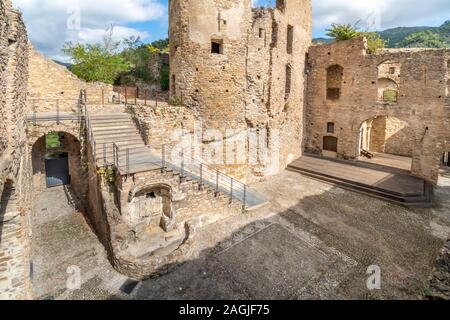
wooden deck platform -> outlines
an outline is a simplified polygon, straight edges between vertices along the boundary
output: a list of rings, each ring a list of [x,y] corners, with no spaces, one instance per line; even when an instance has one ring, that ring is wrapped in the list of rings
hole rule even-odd
[[[368,163],[345,161],[313,156],[304,155],[289,165],[288,170],[297,172],[322,181],[333,184],[340,187],[407,206],[416,207],[429,207],[432,203],[432,196],[433,186],[424,180],[413,176],[409,174],[405,171]]]

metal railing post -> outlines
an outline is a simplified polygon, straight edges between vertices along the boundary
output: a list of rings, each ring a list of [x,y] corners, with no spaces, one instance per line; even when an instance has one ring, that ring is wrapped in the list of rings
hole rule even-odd
[[[201,162],[200,167],[200,178],[199,189],[202,189],[203,185],[203,165]]]
[[[185,167],[184,160],[184,152],[182,152],[181,159],[181,167],[180,182],[184,179],[184,165]]]
[[[243,199],[243,203],[242,210],[244,214],[246,210],[246,202],[247,198],[246,200],[247,194],[247,187],[244,183]]]
[[[144,90],[144,106],[147,106],[147,90]]]
[[[59,100],[56,100],[56,107],[57,111],[56,109],[57,115],[57,123],[59,126],[60,122],[60,113]]]
[[[135,95],[134,104],[137,105],[137,99],[138,95],[139,91],[138,93],[138,87],[136,87],[135,90]]]
[[[129,148],[127,148],[126,151],[126,172],[128,178],[130,174],[130,169],[129,154]]]
[[[96,145],[95,140],[94,142],[91,138],[91,142],[93,149],[93,154],[94,162],[96,163],[97,158],[96,151]]]
[[[104,89],[102,88],[101,92],[102,90],[102,106],[104,106]]]
[[[128,104],[127,92],[127,88],[125,85],[125,104]]]
[[[106,143],[103,143],[103,155],[104,163],[104,167],[107,167],[107,160],[106,155],[107,151],[106,153],[107,148]]]
[[[156,102],[155,106],[157,109],[158,105],[158,95],[155,90],[155,102]]]
[[[166,169],[166,145],[164,145],[166,144],[162,145],[162,165],[161,172],[164,173],[165,173]]]
[[[115,142],[113,145],[113,150],[114,155],[113,153],[114,160],[114,164],[117,170],[119,170],[119,149]]]
[[[217,198],[219,191],[219,182],[220,174],[218,170],[216,170],[216,180],[215,195]]]
[[[233,201],[233,188],[234,180],[231,176],[230,179],[231,179],[230,182],[231,180],[230,185],[231,183],[230,190],[230,203],[234,202]]]

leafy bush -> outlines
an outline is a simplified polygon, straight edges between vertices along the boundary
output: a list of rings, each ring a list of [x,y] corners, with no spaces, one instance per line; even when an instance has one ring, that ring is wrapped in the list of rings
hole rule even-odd
[[[382,39],[378,33],[374,32],[365,32],[359,31],[358,22],[353,25],[347,24],[341,24],[333,23],[330,29],[327,30],[327,36],[334,38],[337,41],[343,41],[352,39],[358,37],[366,37],[368,45],[368,53],[375,53],[379,49],[383,49],[386,45],[386,41]]]
[[[332,23],[331,28],[326,30],[327,31],[326,35],[333,38],[337,41],[343,41],[352,39],[356,37],[360,36],[360,32],[358,32],[358,28],[356,24],[354,25],[346,24],[342,24]]]
[[[130,64],[118,51],[121,42],[116,42],[112,40],[113,32],[113,25],[106,32],[102,43],[98,44],[82,44],[80,43],[74,44],[68,41],[63,48],[63,52],[73,60],[73,64],[70,68],[71,71],[80,78],[90,82],[94,82],[98,81],[110,84],[113,84],[119,75],[130,70]]]

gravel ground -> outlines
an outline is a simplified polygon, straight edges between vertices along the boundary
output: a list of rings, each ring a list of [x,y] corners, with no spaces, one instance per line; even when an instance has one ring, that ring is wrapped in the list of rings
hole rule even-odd
[[[34,282],[37,297],[53,296],[62,299],[311,299],[420,299],[425,295],[435,260],[450,230],[450,177],[442,180],[436,194],[437,206],[432,209],[408,209],[334,187],[291,172],[285,172],[253,187],[270,199],[270,205],[251,214],[233,218],[209,227],[197,236],[198,254],[189,261],[175,267],[166,275],[140,283],[129,296],[118,290],[127,279],[113,270],[108,264],[103,249],[80,215],[66,208],[67,214],[61,214],[61,208],[55,208],[53,219],[43,216],[36,221],[33,255],[36,267]],[[70,291],[65,289],[66,270],[69,265],[79,265],[83,275],[81,290]],[[366,288],[367,268],[375,264],[381,268],[381,289],[371,291]],[[56,203],[58,195],[44,193],[40,203]]]

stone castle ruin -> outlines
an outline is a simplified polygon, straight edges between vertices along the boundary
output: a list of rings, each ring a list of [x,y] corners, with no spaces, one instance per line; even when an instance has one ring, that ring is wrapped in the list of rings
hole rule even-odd
[[[450,50],[410,49],[382,50],[374,54],[367,53],[366,39],[361,38],[325,45],[312,45],[312,12],[310,0],[277,0],[273,8],[252,8],[251,0],[169,0],[170,67],[170,103],[144,105],[141,101],[126,104],[122,93],[114,92],[112,86],[99,83],[87,83],[77,78],[65,68],[47,59],[31,47],[20,15],[7,0],[0,3],[0,90],[0,190],[2,194],[0,217],[0,228],[13,230],[17,237],[5,238],[7,233],[1,233],[0,254],[20,263],[6,263],[6,280],[0,284],[10,298],[26,298],[29,291],[27,257],[30,237],[29,232],[35,194],[54,185],[66,185],[68,195],[78,209],[82,211],[107,251],[111,264],[123,274],[136,279],[143,279],[167,270],[170,265],[188,259],[194,254],[198,237],[204,228],[228,218],[248,212],[265,204],[265,200],[247,185],[281,172],[304,153],[347,161],[389,155],[410,159],[410,175],[436,185],[443,154],[450,150]],[[49,148],[48,136],[53,135],[59,142]]]

